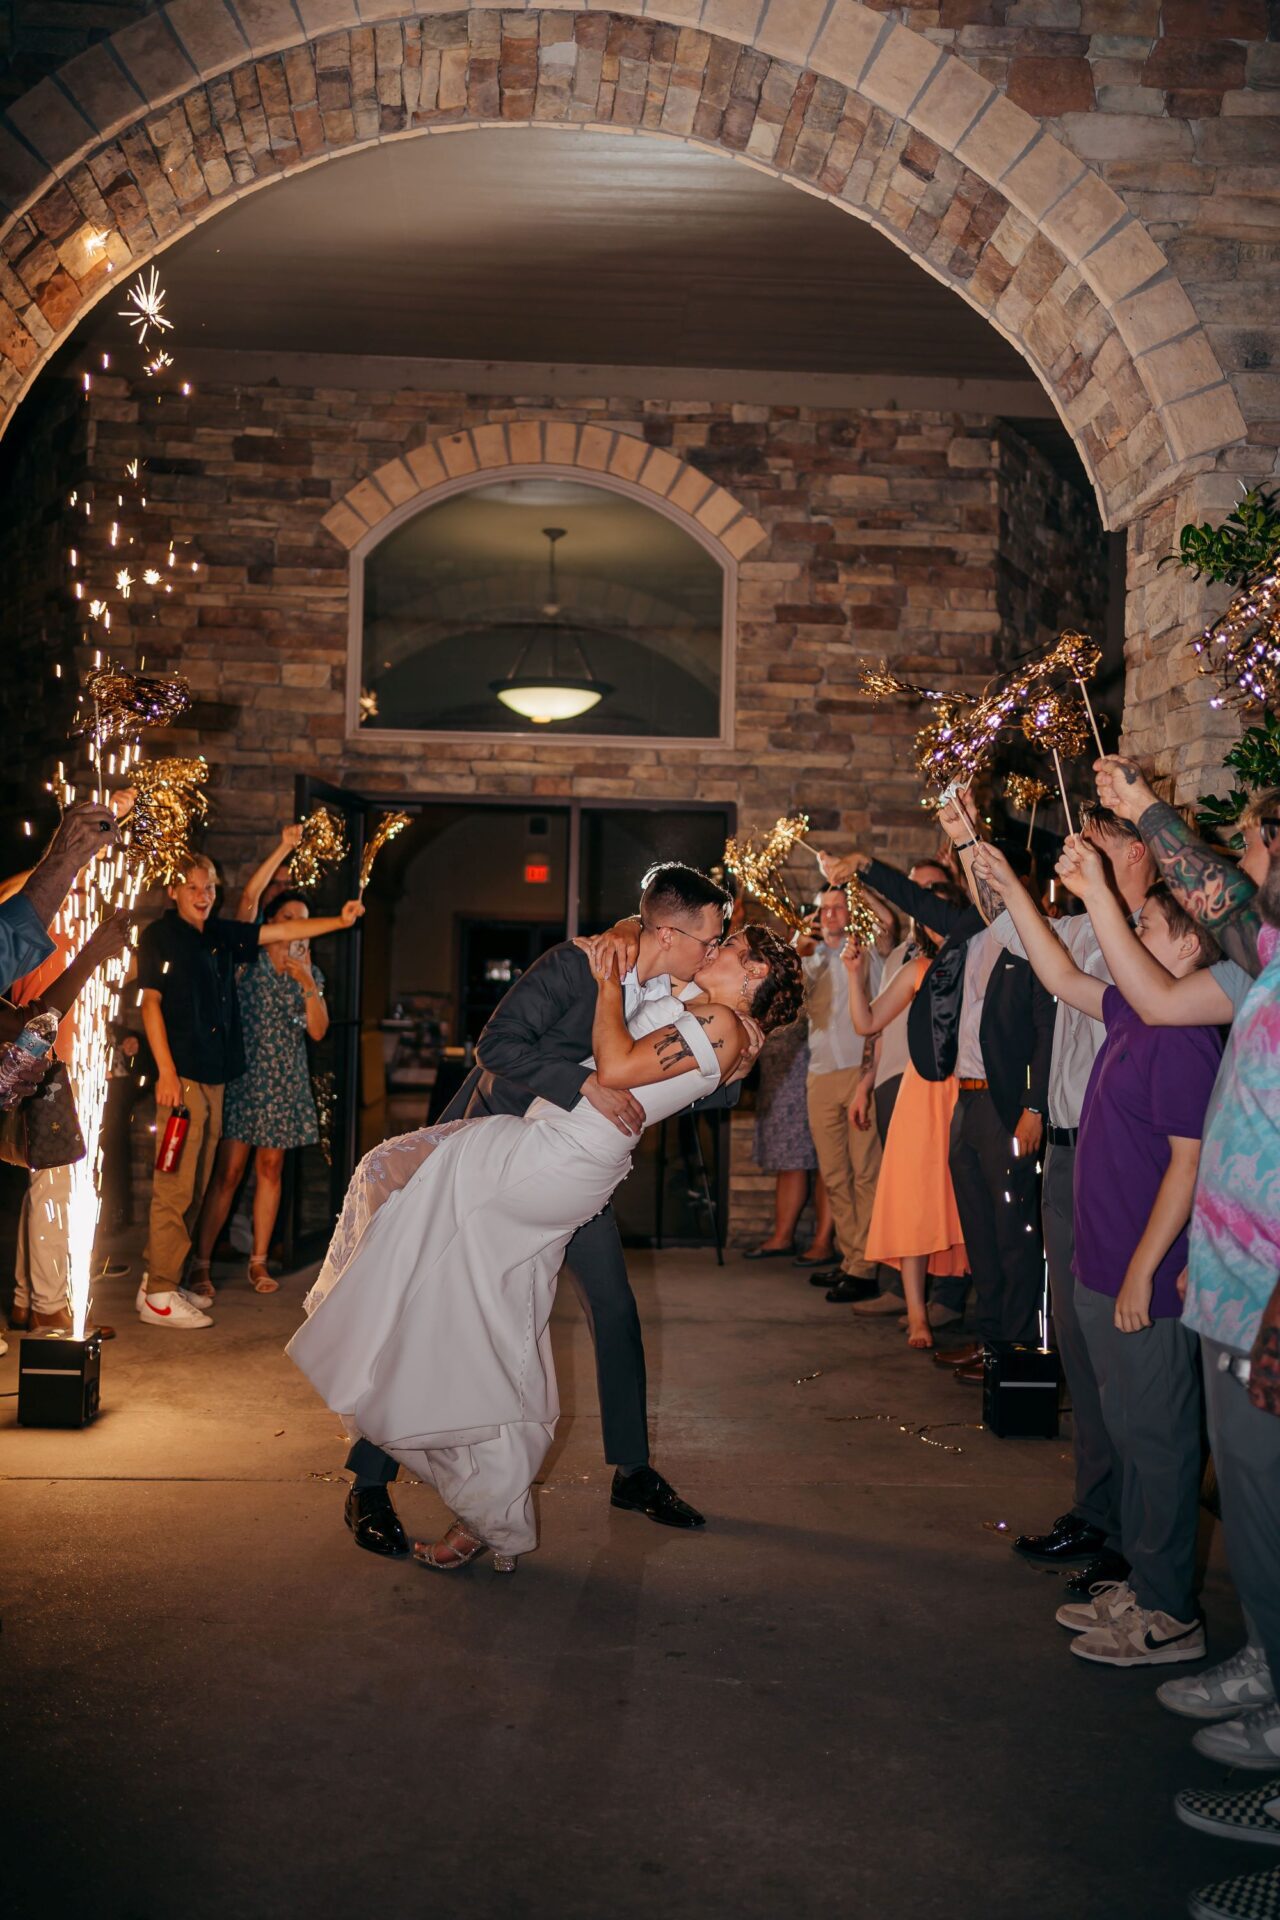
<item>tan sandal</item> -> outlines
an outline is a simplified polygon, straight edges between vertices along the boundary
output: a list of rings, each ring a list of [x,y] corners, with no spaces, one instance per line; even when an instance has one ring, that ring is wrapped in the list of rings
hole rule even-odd
[[[255,1293],[262,1295],[272,1294],[279,1290],[279,1283],[270,1275],[266,1260],[252,1256],[248,1264],[248,1279]]]
[[[190,1257],[188,1264],[187,1273],[181,1284],[182,1291],[204,1303],[212,1304],[216,1298],[216,1292],[211,1279],[211,1260]]]

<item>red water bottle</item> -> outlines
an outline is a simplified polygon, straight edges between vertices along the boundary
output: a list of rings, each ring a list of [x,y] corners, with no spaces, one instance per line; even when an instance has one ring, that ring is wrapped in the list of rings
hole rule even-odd
[[[184,1106],[179,1106],[171,1110],[158,1151],[155,1171],[172,1174],[178,1168],[189,1126],[189,1110]]]

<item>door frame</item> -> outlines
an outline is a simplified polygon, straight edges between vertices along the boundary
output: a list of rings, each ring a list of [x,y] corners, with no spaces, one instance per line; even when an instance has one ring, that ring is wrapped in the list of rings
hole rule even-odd
[[[348,821],[352,856],[357,870],[365,842],[365,816],[401,807],[421,810],[435,805],[516,812],[568,812],[565,900],[566,938],[575,938],[579,928],[582,863],[582,824],[584,814],[603,812],[668,813],[719,813],[726,818],[729,835],[736,833],[738,809],[735,801],[633,799],[541,794],[534,796],[440,793],[418,788],[368,791],[357,774],[346,787],[319,776],[299,773],[295,778],[296,818],[302,818],[316,803],[334,804]],[[334,1117],[332,1173],[335,1220],[355,1165],[358,1133],[363,939],[358,923],[349,936],[353,947],[348,1010],[342,1014],[346,1084],[355,1094]],[[286,1260],[308,1257],[307,1250],[295,1242],[291,1181],[283,1209]],[[717,1201],[720,1222],[726,1222],[731,1154],[720,1151]]]

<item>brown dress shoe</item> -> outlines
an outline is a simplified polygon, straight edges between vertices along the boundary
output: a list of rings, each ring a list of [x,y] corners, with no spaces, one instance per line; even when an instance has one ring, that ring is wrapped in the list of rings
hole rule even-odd
[[[19,1307],[15,1304],[10,1310],[8,1318],[10,1330],[22,1331],[29,1330],[31,1323],[30,1307]]]
[[[935,1365],[948,1370],[967,1365],[982,1358],[983,1346],[971,1341],[963,1347],[943,1350],[935,1350],[932,1356]]]
[[[954,1378],[960,1383],[983,1385],[985,1376],[985,1370],[983,1360],[979,1359],[964,1365],[958,1366],[954,1370]]]

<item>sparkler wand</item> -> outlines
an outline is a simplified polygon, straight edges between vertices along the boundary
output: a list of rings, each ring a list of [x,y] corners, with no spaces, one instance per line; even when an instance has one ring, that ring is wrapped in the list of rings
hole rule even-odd
[[[1078,757],[1088,750],[1089,738],[1082,706],[1061,693],[1046,693],[1035,699],[1022,718],[1022,729],[1029,742],[1052,754],[1060,793],[1069,833],[1075,834],[1075,829],[1067,796],[1061,756]]]
[[[1032,846],[1037,808],[1040,801],[1048,797],[1051,790],[1044,782],[1032,776],[1016,773],[1008,776],[1004,789],[1004,796],[1012,806],[1021,810],[1029,810],[1030,818],[1026,845],[1029,851]]]
[[[410,823],[411,815],[403,811],[390,811],[380,817],[363,850],[357,892],[357,896],[362,897],[369,883],[376,858],[383,847]]]
[[[1088,694],[1086,681],[1096,672],[1102,658],[1101,648],[1088,636],[1075,630],[1066,630],[1061,634],[1057,645],[1050,657],[1050,663],[1063,665],[1077,686],[1101,757],[1106,753],[1093,709]]]

